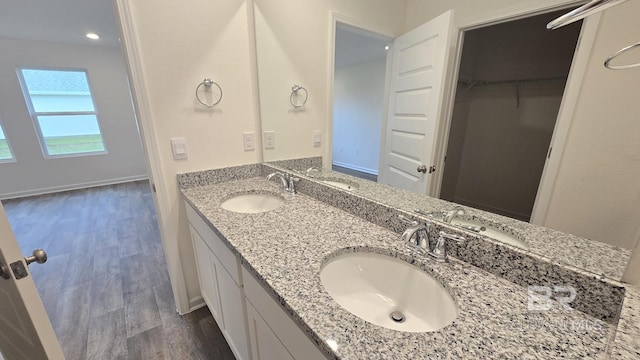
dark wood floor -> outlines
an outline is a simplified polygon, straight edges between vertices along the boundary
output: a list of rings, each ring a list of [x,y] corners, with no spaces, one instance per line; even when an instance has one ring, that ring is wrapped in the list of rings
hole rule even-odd
[[[335,165],[332,165],[332,170],[338,172],[356,177],[371,181],[376,182],[378,177],[377,175],[367,173],[352,169]]]
[[[177,314],[170,284],[155,212],[148,182],[144,181],[12,200],[2,202],[22,250],[26,255],[37,248],[45,248],[50,259],[43,265],[31,264],[32,275],[67,360],[84,359],[235,359],[207,307],[181,317]]]

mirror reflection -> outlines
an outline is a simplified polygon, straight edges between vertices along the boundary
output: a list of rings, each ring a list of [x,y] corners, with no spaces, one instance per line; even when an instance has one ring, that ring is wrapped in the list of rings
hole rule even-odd
[[[638,122],[634,120],[635,105],[628,94],[637,90],[638,73],[622,75],[603,68],[601,58],[632,40],[625,29],[632,27],[627,4],[607,11],[604,16],[553,31],[544,29],[547,22],[568,9],[531,9],[532,13],[490,18],[504,9],[497,4],[478,5],[466,0],[454,5],[443,1],[407,1],[390,8],[383,2],[352,1],[349,6],[330,1],[296,5],[295,16],[282,3],[256,0],[256,33],[263,130],[288,126],[294,139],[287,151],[264,153],[264,161],[270,161],[323,155],[323,175],[346,179],[342,173],[412,191],[590,239],[630,251],[637,239],[640,196],[637,156],[640,148],[632,133],[640,133]],[[430,92],[395,88],[393,62],[399,39],[454,6],[448,58],[441,81],[429,86]],[[305,81],[315,104],[297,115],[295,132],[287,118],[264,110],[279,106],[262,97],[275,77],[287,78],[292,75]],[[297,35],[316,34],[306,39],[304,60],[290,54],[304,46],[276,30],[304,23]],[[414,64],[407,56],[398,74],[412,75],[438,64]],[[326,130],[321,149],[311,147],[312,131]],[[292,69],[273,66],[278,55],[287,59]],[[434,122],[425,126],[415,124],[422,118]],[[367,185],[350,191],[366,192]],[[577,38],[584,38],[576,50]],[[458,29],[462,35],[457,46]],[[292,114],[285,106],[281,111]],[[519,223],[497,217],[512,224]]]

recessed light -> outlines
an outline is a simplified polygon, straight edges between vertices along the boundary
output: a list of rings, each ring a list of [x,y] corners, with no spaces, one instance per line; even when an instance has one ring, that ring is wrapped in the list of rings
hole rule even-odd
[[[98,40],[100,38],[98,34],[94,33],[88,33],[87,32],[86,37],[92,40]]]
[[[389,50],[389,46],[387,44],[384,48],[385,50]]]

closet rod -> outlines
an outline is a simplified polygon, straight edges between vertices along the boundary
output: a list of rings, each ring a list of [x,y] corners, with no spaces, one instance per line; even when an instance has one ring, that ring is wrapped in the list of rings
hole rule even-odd
[[[475,86],[500,84],[519,83],[540,82],[542,81],[567,80],[567,76],[563,77],[539,78],[521,79],[513,80],[491,81],[471,79],[459,79],[458,82],[467,85]]]

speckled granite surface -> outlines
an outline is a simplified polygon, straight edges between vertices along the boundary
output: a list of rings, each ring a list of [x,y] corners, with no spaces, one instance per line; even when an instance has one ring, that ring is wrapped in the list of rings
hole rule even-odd
[[[182,189],[214,184],[228,181],[260,176],[264,170],[263,169],[263,164],[248,164],[250,165],[245,165],[223,168],[185,173],[177,175],[178,185]]]
[[[540,258],[567,265],[598,275],[602,275],[615,280],[621,279],[629,259],[631,251],[607,244],[582,238],[551,229],[538,226],[503,216],[468,207],[463,207],[471,217],[483,219],[493,224],[498,224],[521,236],[529,248],[528,253]],[[409,212],[419,209],[428,212],[441,212],[451,210],[456,204],[444,200],[424,196],[404,190],[323,169],[322,174],[316,174],[311,180],[320,181],[324,178],[343,179],[357,183],[359,188],[351,191],[355,196],[360,196],[391,207]],[[303,169],[290,164],[284,167],[280,164],[266,163],[266,167],[273,166],[284,169]]]
[[[640,359],[640,289],[633,287],[628,287],[627,290],[614,341],[610,344],[609,353],[611,359]]]
[[[613,326],[575,310],[567,311],[557,306],[550,311],[534,312],[527,310],[527,289],[456,259],[448,264],[439,264],[423,258],[413,258],[400,241],[398,234],[304,195],[285,195],[285,206],[267,213],[240,214],[222,210],[218,204],[229,194],[241,190],[280,191],[276,183],[254,178],[182,190],[185,198],[211,224],[215,224],[214,229],[240,257],[243,264],[256,276],[307,334],[330,358],[349,359],[484,358],[523,359],[578,358],[582,359],[601,358],[606,354],[608,340],[613,334]],[[398,257],[413,263],[442,281],[455,298],[459,309],[458,318],[450,326],[433,333],[404,333],[375,326],[342,309],[323,288],[319,275],[321,263],[328,257],[344,251],[372,251]],[[332,348],[327,344],[329,340],[337,345]]]
[[[321,168],[322,166],[322,157],[311,157],[307,158],[303,158],[283,160],[278,160],[269,163],[274,165],[286,169],[295,169],[300,171],[304,171],[310,167],[314,167]]]
[[[453,243],[449,245],[451,255],[470,264],[522,286],[534,285],[539,286],[573,286],[577,291],[576,298],[573,304],[575,308],[599,319],[613,324],[617,322],[624,295],[624,287],[620,283],[607,279],[602,280],[595,274],[562,264],[529,251],[523,250],[452,226],[412,212],[405,212],[374,200],[362,196],[353,191],[346,191],[318,182],[325,177],[302,178],[298,185],[299,191],[332,206],[339,208],[363,219],[400,234],[406,229],[407,225],[398,219],[398,215],[430,224],[432,238],[436,240],[439,230],[462,234],[468,239],[464,244],[458,245]],[[263,175],[273,171],[273,167],[265,165]]]

